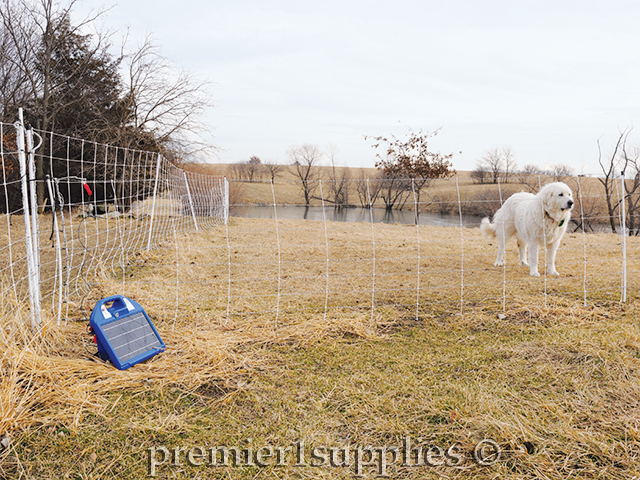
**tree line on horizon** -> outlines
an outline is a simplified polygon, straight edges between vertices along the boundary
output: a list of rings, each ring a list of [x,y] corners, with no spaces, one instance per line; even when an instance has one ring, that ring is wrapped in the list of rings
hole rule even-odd
[[[289,163],[264,162],[257,156],[253,156],[247,161],[230,165],[230,174],[234,179],[250,183],[267,179],[272,182],[287,169],[299,183],[305,205],[310,205],[312,200],[321,200],[338,208],[358,206],[367,208],[380,200],[387,211],[401,210],[408,205],[430,205],[430,209],[442,214],[452,213],[457,202],[434,195],[425,203],[421,198],[435,180],[451,177],[456,173],[451,162],[453,154],[444,155],[428,149],[428,142],[440,131],[415,133],[410,129],[404,139],[393,136],[364,137],[373,140],[377,159],[375,176],[362,174],[360,178],[354,178],[352,169],[336,167],[336,149],[332,146],[327,153],[310,144],[290,147],[287,153]],[[512,192],[507,185],[518,185],[533,193],[539,191],[542,177],[547,181],[568,182],[575,191],[585,190],[584,198],[578,200],[581,211],[580,220],[575,215],[572,221],[576,230],[594,231],[594,227],[605,219],[614,234],[619,229],[616,220],[620,215],[624,199],[626,209],[626,225],[629,235],[640,235],[640,150],[628,147],[629,129],[620,133],[613,151],[608,155],[603,155],[598,141],[599,163],[604,174],[596,179],[603,187],[604,195],[593,195],[592,185],[581,185],[572,166],[560,163],[543,168],[530,163],[518,169],[514,151],[509,147],[487,149],[470,173],[472,183],[479,185],[496,185],[502,183],[505,187],[503,192],[491,190],[479,191],[471,202],[463,202],[458,213],[471,215],[491,216]],[[626,171],[623,201],[617,194],[617,170]],[[329,161],[322,179],[319,167],[326,157]],[[319,193],[320,179],[325,180],[325,189]]]
[[[63,2],[52,0],[0,0],[0,122],[12,124],[18,119],[18,109],[23,108],[25,121],[44,137],[36,158],[38,205],[43,206],[45,197],[45,179],[47,175],[57,178],[82,175],[95,182],[92,201],[111,201],[117,195],[136,198],[148,195],[148,188],[143,187],[126,192],[116,192],[100,185],[122,177],[122,171],[132,163],[138,167],[147,168],[132,151],[158,152],[175,164],[180,164],[191,155],[209,148],[201,139],[207,130],[200,117],[209,104],[205,82],[200,82],[192,75],[175,70],[149,36],[139,46],[130,46],[128,39],[124,39],[118,54],[114,54],[113,33],[98,29],[97,22],[104,12],[93,12],[79,22],[74,22],[74,6],[78,0]],[[9,190],[18,188],[13,183],[18,177],[15,136],[5,128],[3,139],[3,168]],[[93,153],[82,150],[82,142],[70,142],[68,138],[81,139],[119,147],[108,156],[100,152],[100,159],[90,157]],[[85,193],[76,185],[73,190],[63,191],[67,202],[78,202]],[[17,197],[16,192],[10,190],[0,203],[0,209]],[[80,170],[77,160],[83,155],[89,157]],[[109,166],[91,167],[100,162]]]
[[[393,135],[389,136],[365,137],[365,140],[374,140],[373,149],[383,149],[376,152],[378,174],[370,178],[353,179],[351,169],[339,168],[336,161],[337,149],[333,146],[326,152],[321,151],[317,146],[309,144],[291,146],[287,152],[289,163],[285,165],[270,161],[264,162],[257,156],[252,156],[248,161],[231,164],[229,168],[232,176],[236,179],[248,182],[260,181],[266,178],[272,182],[286,169],[294,176],[299,184],[306,205],[310,205],[312,200],[322,200],[338,208],[354,206],[352,195],[354,189],[360,206],[367,206],[381,199],[387,211],[403,208],[412,195],[420,204],[420,198],[423,192],[434,179],[450,177],[455,174],[451,161],[452,154],[444,155],[430,150],[428,146],[429,140],[439,132],[414,132],[410,130],[404,139]],[[326,191],[321,191],[319,168],[324,158],[328,159]],[[350,187],[353,182],[355,188]]]

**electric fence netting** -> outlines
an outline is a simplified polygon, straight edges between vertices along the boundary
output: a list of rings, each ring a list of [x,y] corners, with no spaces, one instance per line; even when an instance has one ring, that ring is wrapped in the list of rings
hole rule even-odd
[[[559,277],[546,275],[544,251],[540,255],[541,278],[529,277],[529,268],[520,266],[515,238],[508,245],[506,266],[493,266],[499,239],[483,237],[478,227],[482,216],[491,216],[502,204],[497,186],[476,185],[468,178],[432,180],[419,199],[411,180],[405,181],[402,210],[386,210],[381,195],[388,196],[389,181],[384,179],[351,180],[348,187],[352,192],[363,191],[362,202],[354,208],[336,208],[326,194],[332,190],[332,180],[316,180],[315,200],[309,205],[292,202],[292,192],[299,188],[299,183],[283,181],[273,184],[273,206],[231,202],[231,219],[227,231],[213,232],[212,244],[220,246],[219,263],[210,264],[219,282],[210,289],[226,296],[230,307],[225,320],[244,317],[278,316],[280,325],[300,314],[322,318],[367,312],[383,314],[387,311],[402,312],[407,318],[446,313],[471,313],[475,307],[500,311],[517,306],[544,306],[550,298],[565,302],[621,301],[626,294],[636,297],[638,286],[638,237],[628,237],[624,252],[620,234],[607,233],[606,225],[610,218],[600,210],[605,198],[597,189],[597,178],[564,178],[577,195],[574,215],[558,253]],[[251,189],[253,195],[267,184],[230,181],[231,189]],[[522,185],[503,182],[501,187],[503,199],[522,189]],[[230,272],[228,294],[225,286],[226,267]],[[231,250],[228,260],[221,251],[228,244]],[[615,222],[623,230],[622,218]],[[487,195],[487,186],[496,194]],[[543,185],[553,179],[542,178]]]
[[[188,317],[201,327],[214,324],[232,328],[237,322],[276,329],[296,323],[301,316],[331,324],[332,320],[366,316],[374,324],[389,313],[412,319],[442,313],[463,313],[479,308],[502,311],[515,306],[544,306],[549,302],[580,302],[623,301],[638,296],[640,266],[636,211],[625,211],[621,206],[638,203],[625,193],[624,179],[615,180],[617,190],[607,199],[597,178],[568,176],[562,179],[574,192],[575,207],[556,260],[560,278],[545,275],[544,252],[540,256],[542,278],[529,277],[528,268],[520,266],[514,239],[508,244],[506,266],[493,267],[498,239],[482,237],[479,227],[481,217],[493,215],[511,194],[525,189],[536,191],[553,178],[506,179],[483,185],[466,176],[422,181],[376,177],[338,180],[329,176],[302,183],[291,178],[243,181],[178,168],[156,153],[122,148],[25,128],[19,121],[14,125],[0,123],[1,155],[3,171],[0,205],[5,216],[0,222],[0,260],[2,319],[14,314],[37,325],[85,318],[98,298],[118,293],[134,298],[143,305],[154,301],[149,314],[168,322]],[[606,208],[607,200],[617,204],[613,219]],[[37,175],[35,165],[43,166]]]
[[[493,215],[510,195],[523,189],[523,184],[503,179],[495,184],[475,184],[469,177],[431,180],[420,193],[412,180],[401,181],[375,178],[340,181],[317,179],[302,186],[300,181],[283,179],[264,181],[230,180],[230,219],[224,229],[211,229],[204,235],[187,235],[180,240],[179,269],[172,277],[167,264],[164,276],[153,277],[176,303],[167,313],[176,317],[195,315],[201,327],[207,324],[236,325],[281,329],[307,321],[325,324],[329,330],[334,320],[366,318],[372,327],[387,319],[418,318],[451,313],[472,313],[475,308],[502,311],[512,308],[541,308],[548,305],[617,302],[638,296],[638,236],[622,238],[621,231],[629,232],[622,217],[614,218],[617,234],[609,230],[610,218],[603,206],[607,203],[597,178],[569,177],[562,179],[574,190],[575,207],[556,260],[560,277],[546,275],[544,251],[540,255],[540,278],[530,277],[529,268],[520,266],[515,239],[508,244],[506,266],[493,266],[499,239],[483,237],[479,228],[480,218]],[[351,193],[350,207],[337,207],[333,193],[339,190]],[[533,191],[555,179],[536,176],[531,182]],[[307,204],[300,189],[309,188],[311,201]],[[395,209],[384,208],[396,196]]]
[[[4,217],[0,231],[3,240],[0,249],[2,284],[2,317],[13,314],[30,317],[34,326],[40,325],[42,311],[59,324],[68,319],[86,316],[93,306],[85,301],[91,291],[93,298],[104,290],[100,283],[108,278],[111,291],[115,282],[123,292],[143,253],[174,237],[174,232],[187,233],[224,224],[228,217],[227,188],[225,177],[199,174],[180,169],[154,152],[125,149],[23,127],[22,123],[0,125],[1,155],[3,171],[1,200]],[[45,180],[37,179],[35,173],[37,163],[43,166]]]

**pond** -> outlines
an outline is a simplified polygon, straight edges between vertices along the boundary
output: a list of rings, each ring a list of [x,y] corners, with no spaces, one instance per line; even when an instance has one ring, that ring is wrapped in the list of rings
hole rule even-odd
[[[323,216],[323,207],[291,206],[277,206],[277,219],[294,219],[316,221],[323,221],[326,214],[326,221],[345,222],[371,222],[371,211],[366,208],[343,208],[325,207]],[[402,224],[415,224],[413,211],[407,210],[396,210],[388,211],[384,209],[373,208],[373,223]],[[231,216],[251,218],[274,219],[274,206],[233,206],[230,212]],[[430,213],[422,212],[420,216],[420,225],[455,227],[460,227],[461,219],[459,215]],[[481,218],[476,216],[462,215],[462,226],[472,228],[479,227]]]

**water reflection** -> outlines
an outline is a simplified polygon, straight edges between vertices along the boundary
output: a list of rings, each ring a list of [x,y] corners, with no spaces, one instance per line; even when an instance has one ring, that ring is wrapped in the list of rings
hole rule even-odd
[[[324,209],[320,207],[296,206],[277,206],[277,219],[301,219],[313,221],[324,221],[325,217],[327,221],[346,222],[368,222],[394,224],[415,224],[415,216],[413,211],[405,210],[401,211],[395,210],[389,211],[385,209],[347,208],[338,208],[328,207]],[[232,216],[251,218],[273,219],[275,215],[274,206],[233,206],[230,212]],[[449,226],[459,227],[461,223],[460,215],[443,215],[432,213],[420,213],[420,225]],[[475,216],[462,215],[462,223],[463,227],[478,227],[481,219]]]

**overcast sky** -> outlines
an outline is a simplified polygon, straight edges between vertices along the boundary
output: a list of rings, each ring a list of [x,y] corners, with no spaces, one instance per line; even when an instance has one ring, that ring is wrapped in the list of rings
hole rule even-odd
[[[123,31],[128,27],[134,39],[152,34],[164,54],[179,67],[211,82],[210,93],[215,106],[206,115],[221,162],[245,161],[252,155],[286,164],[289,146],[311,143],[326,151],[332,145],[338,148],[337,161],[344,165],[370,167],[375,163],[374,151],[364,135],[405,135],[409,127],[415,131],[442,129],[432,143],[433,150],[454,154],[454,168],[468,171],[489,148],[511,146],[519,165],[566,163],[585,173],[597,174],[598,138],[606,148],[622,130],[633,126],[640,117],[640,3],[636,0],[388,0],[334,0],[310,1],[266,0],[132,0],[122,1],[83,0],[75,9],[80,15],[89,8],[114,7],[100,20],[105,26]]]

